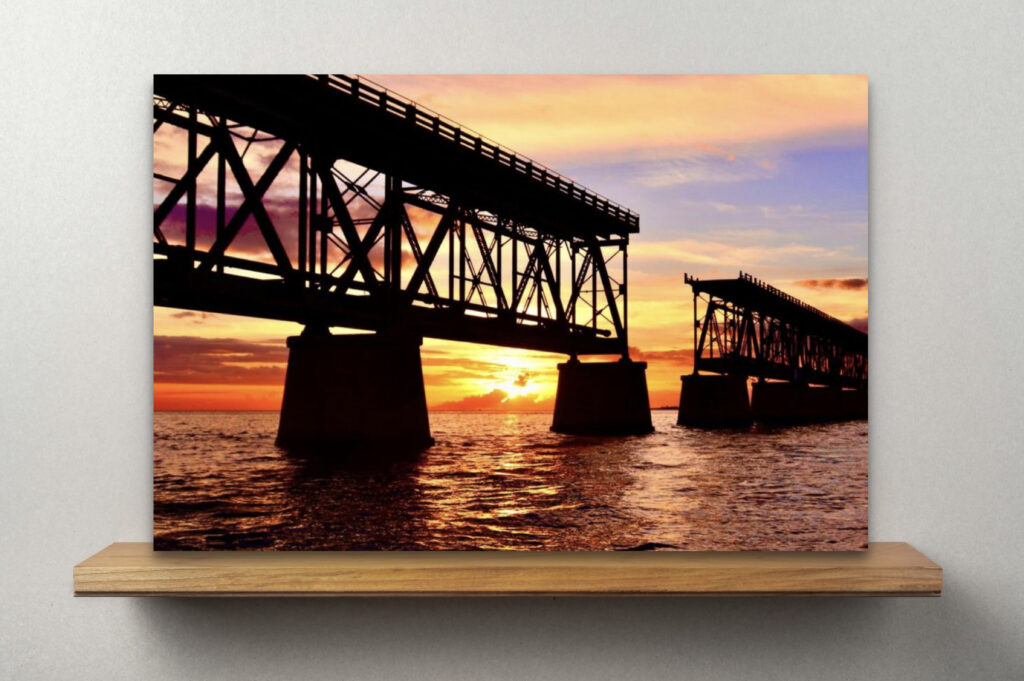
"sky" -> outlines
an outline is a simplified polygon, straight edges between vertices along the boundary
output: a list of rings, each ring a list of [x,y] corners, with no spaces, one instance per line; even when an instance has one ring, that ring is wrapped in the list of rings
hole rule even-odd
[[[703,278],[728,278],[745,271],[849,323],[868,330],[868,82],[866,76],[725,76],[621,75],[597,76],[369,75],[372,80],[534,160],[639,213],[640,229],[629,245],[629,335],[632,359],[648,361],[648,383],[652,407],[678,404],[679,376],[692,370],[692,295],[683,282],[683,272]],[[287,359],[286,338],[302,331],[296,324],[155,307],[154,312],[154,401],[156,410],[279,409]],[[432,409],[551,410],[561,355],[426,339],[421,349],[428,405]],[[293,156],[267,195],[268,212],[280,228],[287,231],[297,186],[297,163]],[[175,177],[183,174],[184,136],[164,125],[154,136],[154,171]],[[199,226],[211,224],[214,174],[212,164],[200,178]],[[257,255],[264,248],[255,228],[248,224],[234,244],[239,253]],[[264,167],[277,148],[271,143],[255,144],[245,161]],[[177,207],[165,231],[172,242],[180,238],[181,206]],[[154,180],[154,204],[162,199],[168,185]]]

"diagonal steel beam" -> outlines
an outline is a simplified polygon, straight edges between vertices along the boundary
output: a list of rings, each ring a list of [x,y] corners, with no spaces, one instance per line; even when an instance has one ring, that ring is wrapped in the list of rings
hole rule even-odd
[[[547,279],[551,300],[555,308],[556,318],[559,322],[566,322],[565,311],[562,305],[560,291],[555,277],[552,270],[548,253],[546,248],[541,241],[538,245],[539,252],[538,257],[539,263],[545,278]]]
[[[497,299],[499,310],[508,310],[508,305],[504,293],[501,281],[491,256],[494,244],[500,238],[500,234],[496,234],[494,240],[490,245],[487,244],[485,236],[482,229],[478,223],[474,222],[472,228],[477,245],[482,258],[484,267],[491,281]]]
[[[355,275],[360,271],[359,267],[350,246],[349,252],[347,256],[348,260],[347,266],[341,277],[337,279],[334,288],[337,293],[344,294],[349,288],[354,280]],[[387,213],[382,209],[378,211],[366,233],[365,237],[361,242],[366,244],[366,250],[367,254],[377,242],[380,236],[386,221]],[[339,265],[344,264],[344,260]]]
[[[217,145],[211,140],[182,177],[171,189],[160,205],[154,212],[154,229],[159,228],[178,202],[185,194],[191,184],[199,175],[217,151]]]
[[[703,354],[710,325],[715,324],[715,305],[712,299],[708,304],[701,327],[700,337],[695,351],[694,360],[694,372],[697,373],[697,363]]]
[[[464,253],[465,264],[470,276],[468,280],[472,283],[463,301],[465,303],[472,301],[473,296],[478,294],[481,304],[487,305],[484,289],[484,283],[481,275],[484,270],[483,264],[477,267],[469,257],[468,253]]]
[[[535,279],[534,274],[537,262],[537,245],[531,250],[528,262],[525,270],[520,276],[514,295],[511,309],[515,312],[518,312],[521,303],[528,284]],[[529,297],[532,298],[532,289]],[[528,297],[527,303],[530,301]]]
[[[584,258],[573,284],[573,289],[569,300],[566,306],[567,311],[574,311],[578,300],[583,291],[592,259],[592,255],[588,249],[584,254]]]
[[[417,267],[423,258],[423,253],[419,241],[403,203],[398,208],[404,232],[409,243]],[[428,292],[431,296],[438,297],[436,285],[428,268],[426,272],[424,280],[427,286]]]
[[[332,173],[345,184],[346,190],[341,193],[343,197],[351,191],[353,196],[345,199],[346,204],[349,204],[357,198],[361,198],[378,211],[383,205],[373,197],[366,189],[381,173],[367,168],[362,171],[359,176],[353,180],[336,168],[332,167]],[[363,182],[364,177],[372,173],[372,175]]]
[[[623,337],[624,331],[612,288],[610,279],[600,246],[596,239],[590,239],[591,243],[590,247],[593,252],[592,262],[600,277],[607,301],[616,336],[620,338]]]
[[[369,251],[373,244],[372,240],[368,238],[364,240],[360,238],[350,214],[336,182],[330,166],[321,165],[317,172],[320,176],[323,190],[334,212],[349,248],[350,255],[356,268],[368,285],[374,288],[378,283],[376,273],[368,257]],[[382,209],[377,215],[386,217],[386,212]]]
[[[275,260],[283,270],[282,275],[289,275],[292,270],[287,254],[271,223],[261,202],[264,195],[287,161],[295,147],[294,143],[286,143],[270,163],[258,182],[254,185],[227,132],[222,130],[217,139],[220,151],[228,163],[243,195],[243,201],[197,269],[201,272],[208,272],[224,254],[227,248],[238,234],[248,217],[252,214],[256,219],[260,230],[274,254]]]
[[[454,223],[458,210],[454,203],[450,201],[433,233],[425,251],[410,279],[406,289],[410,302],[417,294],[421,285],[428,275],[431,266]]]
[[[252,214],[276,262],[286,277],[293,271],[290,259],[262,202],[262,198],[266,188],[252,203]],[[255,196],[257,188],[253,183],[238,152],[225,133],[222,143],[222,154],[230,167],[243,196]],[[270,166],[277,166],[274,172],[275,178],[290,157],[297,145],[286,141],[273,160]]]

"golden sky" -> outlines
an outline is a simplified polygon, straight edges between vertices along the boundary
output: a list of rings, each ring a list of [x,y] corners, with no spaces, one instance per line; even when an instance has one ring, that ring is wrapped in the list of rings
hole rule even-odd
[[[692,367],[692,297],[682,281],[684,271],[704,278],[735,277],[742,269],[839,318],[866,328],[868,308],[868,210],[867,179],[868,82],[864,76],[390,76],[369,78],[562,173],[640,214],[641,231],[629,245],[629,326],[632,358],[647,361],[651,406],[674,405],[678,401],[679,377]],[[154,307],[154,389],[156,409],[279,409],[287,356],[284,339],[301,331],[300,325]],[[551,409],[557,378],[556,365],[564,356],[425,339],[422,350],[428,404],[435,409]],[[180,177],[185,136],[164,125],[153,138],[155,171]],[[268,205],[275,220],[275,202],[294,201],[297,173],[294,157],[268,194]],[[200,176],[200,219],[211,210],[213,173]],[[246,229],[235,246],[252,257],[263,248],[257,235]],[[265,164],[276,149],[255,146],[246,163]],[[155,203],[165,189],[155,182]]]

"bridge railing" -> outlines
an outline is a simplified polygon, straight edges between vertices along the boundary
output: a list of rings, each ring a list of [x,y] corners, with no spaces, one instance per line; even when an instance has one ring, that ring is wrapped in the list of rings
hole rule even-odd
[[[826,320],[845,325],[842,321],[777,288],[761,280],[741,271],[740,278],[762,289]]]
[[[638,214],[605,197],[578,184],[569,178],[482,135],[430,109],[363,77],[343,75],[330,75],[324,76],[310,75],[334,89],[349,95],[368,105],[376,106],[394,116],[435,134],[444,139],[549,187],[632,227],[637,227],[639,223]]]
[[[775,287],[751,275],[741,271],[739,274],[739,279],[751,284],[789,303],[805,310],[825,320],[844,326],[848,326],[846,323]],[[689,284],[699,283],[702,281],[697,277],[684,273],[684,283]]]

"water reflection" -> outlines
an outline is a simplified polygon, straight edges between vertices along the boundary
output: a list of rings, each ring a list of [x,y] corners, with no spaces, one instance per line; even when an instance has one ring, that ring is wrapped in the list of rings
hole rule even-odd
[[[289,456],[273,445],[278,415],[272,413],[157,413],[155,419],[155,540],[159,549],[506,549],[593,550],[637,548],[723,549],[791,549],[858,548],[866,543],[867,493],[867,423],[858,422],[775,429],[708,431],[673,426],[674,412],[655,411],[656,434],[622,438],[574,437],[549,432],[549,414],[434,413],[430,416],[437,444],[415,460],[384,465],[339,467],[321,459]]]

